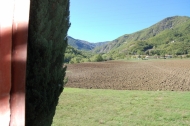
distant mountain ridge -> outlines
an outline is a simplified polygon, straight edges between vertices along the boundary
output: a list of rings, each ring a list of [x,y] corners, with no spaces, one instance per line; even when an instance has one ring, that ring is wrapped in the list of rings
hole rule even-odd
[[[76,39],[70,36],[68,36],[68,44],[73,47],[79,50],[86,50],[87,51],[92,50],[97,47],[99,47],[108,43],[108,41],[106,42],[101,42],[93,43],[86,41],[78,39]]]
[[[68,36],[68,44],[71,46],[68,46],[65,55],[65,63],[73,63],[86,62],[95,61],[96,57],[100,57],[104,60],[124,59],[124,58],[128,59],[137,57],[142,59],[146,57],[146,56],[156,58],[160,57],[165,59],[165,56],[174,57],[185,57],[190,58],[190,17],[184,16],[176,16],[172,17],[168,17],[149,27],[131,34],[126,34],[119,37],[114,40],[109,42],[95,43],[91,43],[87,41],[76,39]],[[86,49],[88,51],[82,51]]]
[[[101,47],[95,49],[95,52],[100,53],[107,53],[114,50],[119,50],[120,52],[125,51],[136,53],[134,47],[139,48],[135,46],[141,45],[145,43],[148,45],[149,45],[149,47],[139,50],[143,52],[148,51],[146,50],[151,49],[157,47],[159,48],[157,49],[162,49],[166,47],[166,44],[167,44],[172,41],[181,42],[182,42],[182,39],[185,39],[185,41],[188,41],[190,37],[190,17],[184,16],[173,16],[175,17],[170,17],[166,18],[150,27],[134,33],[130,34],[126,34],[106,44]],[[161,47],[159,46],[163,44],[165,47]],[[179,36],[176,35],[179,34]],[[180,36],[180,40],[179,38]]]

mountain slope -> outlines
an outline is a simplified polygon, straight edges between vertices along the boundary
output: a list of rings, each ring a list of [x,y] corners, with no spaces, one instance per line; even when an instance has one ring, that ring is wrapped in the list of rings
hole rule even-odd
[[[176,48],[183,43],[183,44],[187,44],[187,48],[189,46],[190,36],[190,17],[175,16],[173,17],[169,17],[146,29],[136,32],[132,34],[127,34],[120,37],[116,39],[101,47],[95,49],[95,52],[101,53],[105,53],[119,51],[120,53],[122,52],[126,52],[131,54],[135,54],[144,52],[144,53],[148,50],[164,50],[166,54],[170,52],[167,51],[170,50],[175,47],[175,53],[177,53]],[[174,42],[173,45],[169,43]],[[188,52],[188,49],[186,49],[186,52]]]
[[[89,51],[87,50],[92,50],[97,47],[99,47],[108,43],[109,42],[102,42],[92,43],[82,40],[72,38],[74,37],[68,36],[68,44],[73,47],[79,50],[84,50]]]

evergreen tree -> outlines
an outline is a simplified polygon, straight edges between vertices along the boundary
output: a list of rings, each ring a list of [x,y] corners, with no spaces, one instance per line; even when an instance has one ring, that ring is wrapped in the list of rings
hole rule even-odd
[[[69,17],[69,0],[31,0],[30,11],[29,29],[28,48],[27,67],[26,90],[26,126],[51,126],[56,107],[58,103],[59,97],[64,88],[64,79],[65,75],[66,67],[63,67],[64,57],[65,50],[67,46],[67,32],[70,26]]]

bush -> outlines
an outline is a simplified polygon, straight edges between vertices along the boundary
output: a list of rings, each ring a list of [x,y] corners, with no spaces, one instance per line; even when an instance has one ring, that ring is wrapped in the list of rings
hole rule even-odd
[[[98,62],[103,61],[103,59],[101,55],[102,54],[98,54],[94,56],[91,58],[92,63],[93,62]]]

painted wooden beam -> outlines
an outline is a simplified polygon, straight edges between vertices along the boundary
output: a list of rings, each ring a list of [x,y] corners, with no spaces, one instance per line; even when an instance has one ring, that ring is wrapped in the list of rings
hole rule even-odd
[[[25,126],[25,88],[26,68],[27,48],[28,30],[29,12],[30,0],[0,0],[0,125],[5,126]]]
[[[13,0],[0,0],[0,125],[4,126],[8,126],[10,121],[10,99],[11,81],[11,60],[12,42],[12,28],[13,10],[14,6],[13,5]]]
[[[12,78],[11,97],[11,102],[10,100],[11,106],[11,117],[10,126],[24,126],[25,124],[25,93],[26,71],[27,51],[28,29],[29,15],[30,0],[15,0],[14,16],[13,21],[13,29],[12,55]]]

